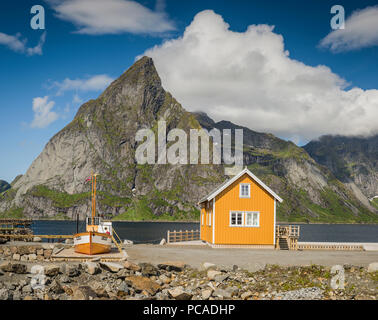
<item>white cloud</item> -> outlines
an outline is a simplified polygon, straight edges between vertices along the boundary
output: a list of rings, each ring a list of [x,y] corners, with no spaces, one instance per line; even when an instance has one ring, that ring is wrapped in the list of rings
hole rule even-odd
[[[221,16],[211,11],[203,11],[198,14],[186,29],[182,37],[164,42],[161,46],[156,46],[146,51],[145,55],[152,57],[165,87],[190,111],[203,111],[216,120],[226,119],[258,131],[271,132],[282,137],[305,140],[315,138],[323,134],[343,134],[348,135],[376,133],[378,128],[378,90],[364,90],[357,88],[346,90],[347,82],[325,66],[312,67],[291,58],[284,47],[283,37],[273,32],[273,27],[266,25],[252,25],[244,32],[232,32]]]
[[[136,33],[134,34],[152,34],[161,33],[174,30],[175,28],[173,24],[168,18],[164,10],[164,1],[158,0],[155,12],[135,1],[125,0],[53,0],[47,0],[55,11],[58,18],[75,24],[78,28],[77,33],[94,35],[99,34]]]
[[[78,94],[75,94],[73,98],[73,103],[78,104],[84,103],[83,102],[83,101]]]
[[[21,38],[21,34],[19,33],[13,36],[14,35],[9,35],[0,32],[0,45],[4,45],[8,47],[10,49],[16,52],[25,54],[30,56],[38,54],[38,55],[42,55],[42,49],[45,42],[46,36],[46,32],[44,32],[41,36],[38,44],[34,47],[27,47],[27,40]]]
[[[52,111],[53,107],[54,107],[55,103],[54,101],[49,101],[49,96],[44,96],[46,97],[37,97],[33,99],[33,106],[34,118],[32,124],[31,122],[31,127],[34,128],[42,128],[46,127],[55,121],[59,118],[59,116],[56,112]]]
[[[82,92],[91,91],[95,91],[104,90],[114,79],[105,74],[99,74],[101,75],[96,75],[86,79],[71,79],[67,78],[60,82],[54,82],[51,88],[58,88],[57,95],[62,95],[66,91],[84,91]]]
[[[345,22],[345,29],[341,29],[333,31],[320,41],[320,46],[328,48],[334,52],[349,51],[378,45],[378,6],[374,6],[372,7],[368,7],[362,10],[358,10],[352,13],[352,14]]]

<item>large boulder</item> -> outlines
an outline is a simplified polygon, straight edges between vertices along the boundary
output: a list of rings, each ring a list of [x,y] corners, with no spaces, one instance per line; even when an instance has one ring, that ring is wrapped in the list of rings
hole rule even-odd
[[[202,291],[201,294],[203,300],[208,300],[211,296],[213,292],[213,290],[211,289],[206,289]]]
[[[181,288],[180,287],[176,287],[176,288],[168,290],[169,295],[176,300],[189,300],[191,299],[193,295],[192,294],[185,291]]]
[[[90,287],[88,286],[81,286],[73,288],[73,291],[72,300],[90,300],[90,298],[96,298],[97,296],[96,292]]]
[[[0,270],[4,271],[5,272],[10,272],[18,274],[26,274],[27,272],[27,267],[25,264],[8,262],[5,262],[0,265]]]
[[[86,262],[84,265],[85,271],[90,274],[93,275],[94,275],[101,272],[101,269],[98,263],[92,262]]]
[[[169,271],[176,271],[180,272],[181,271],[187,266],[184,262],[178,261],[174,261],[176,262],[166,262],[158,264],[158,268],[161,269],[163,269]]]
[[[223,274],[219,271],[213,270],[208,270],[207,275],[208,279],[211,280],[215,280],[216,277],[221,275]]]
[[[44,267],[44,271],[45,275],[52,277],[58,275],[60,271],[60,267],[57,265],[50,264],[52,265],[47,265]]]
[[[104,270],[114,273],[120,272],[119,271],[124,268],[124,266],[122,264],[110,262],[100,262],[100,265]]]
[[[130,276],[125,279],[125,282],[129,285],[134,288],[137,293],[145,291],[152,295],[154,295],[160,288],[159,284],[152,280],[146,277],[140,276]]]
[[[124,267],[129,270],[136,271],[140,271],[141,269],[141,267],[136,264],[129,261],[125,261],[127,262],[124,262]]]
[[[76,277],[80,275],[79,267],[78,265],[66,264],[64,267],[64,271],[67,276],[72,277]]]
[[[49,290],[55,294],[60,294],[65,292],[62,286],[59,281],[55,280],[51,283]]]
[[[159,270],[153,265],[149,263],[140,263],[139,265],[141,268],[141,272],[143,276],[158,276],[159,274]]]
[[[216,269],[216,265],[212,263],[206,262],[205,261],[202,265],[202,267],[204,270],[215,269]]]
[[[373,262],[375,263],[370,263],[368,266],[367,271],[370,272],[377,272],[378,270],[378,262]]]

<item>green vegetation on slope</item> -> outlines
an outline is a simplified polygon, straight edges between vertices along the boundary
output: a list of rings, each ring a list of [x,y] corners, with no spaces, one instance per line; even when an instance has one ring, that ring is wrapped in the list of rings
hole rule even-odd
[[[23,209],[24,208],[20,208],[12,207],[12,208],[4,212],[1,212],[0,214],[0,218],[8,218],[19,219],[24,218]]]
[[[50,200],[53,202],[53,206],[59,208],[68,208],[82,203],[90,199],[90,192],[83,193],[77,194],[69,194],[65,192],[61,192],[54,190],[50,189],[43,185],[33,187],[28,193],[30,195],[36,197],[45,198]]]
[[[172,214],[165,212],[159,215],[153,214],[153,213],[149,205],[151,200],[146,196],[144,196],[139,199],[132,200],[132,204],[127,210],[127,211],[113,218],[113,220],[118,221],[125,221],[123,220],[132,221],[188,221],[199,220],[200,212],[194,208],[190,212],[182,211],[175,207],[176,211]],[[164,202],[164,199],[155,199],[156,204],[159,200]]]
[[[378,198],[377,198],[373,199],[374,200],[370,203],[377,209],[378,209]]]
[[[278,221],[293,222],[314,222],[319,223],[323,222],[330,223],[374,223],[378,222],[378,216],[360,205],[356,201],[352,201],[353,197],[350,193],[347,199],[341,200],[341,196],[336,194],[332,189],[333,186],[343,187],[337,180],[329,180],[329,187],[321,191],[320,196],[322,201],[322,205],[314,204],[306,190],[296,188],[281,177],[277,177],[270,168],[269,166],[263,166],[257,163],[255,163],[247,167],[257,176],[268,185],[269,185],[284,199],[283,203],[279,204],[277,208],[277,213]],[[353,212],[351,206],[358,208],[358,215]],[[348,192],[344,187],[344,192]]]

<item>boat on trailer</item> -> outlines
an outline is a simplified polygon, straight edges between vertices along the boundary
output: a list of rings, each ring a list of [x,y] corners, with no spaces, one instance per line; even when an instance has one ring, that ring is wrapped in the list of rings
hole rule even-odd
[[[93,255],[107,253],[111,251],[112,241],[112,232],[113,234],[112,222],[103,220],[99,217],[96,216],[96,186],[97,178],[98,174],[91,173],[91,177],[86,180],[92,182],[92,210],[91,217],[86,217],[86,232],[74,234],[74,244],[75,252],[84,254],[89,255]]]

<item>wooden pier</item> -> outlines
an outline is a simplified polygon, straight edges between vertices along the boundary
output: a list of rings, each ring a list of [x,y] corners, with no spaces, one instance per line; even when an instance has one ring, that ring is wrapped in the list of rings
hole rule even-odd
[[[4,239],[8,241],[12,240],[15,241],[24,241],[31,242],[36,237],[43,239],[47,239],[51,240],[58,239],[72,239],[73,235],[34,235],[31,226],[33,222],[32,219],[5,219],[0,219],[0,238]]]
[[[51,261],[59,261],[70,262],[68,261],[83,262],[91,261],[93,260],[101,262],[119,262],[125,260],[125,254],[120,252],[117,248],[112,248],[111,252],[107,253],[100,254],[94,255],[88,255],[75,252],[73,248],[65,248],[50,257]]]
[[[19,240],[30,241],[33,237],[33,233],[31,227],[32,223],[32,219],[12,219],[7,218],[3,219],[0,219],[0,238],[8,240],[12,239],[13,240]]]

